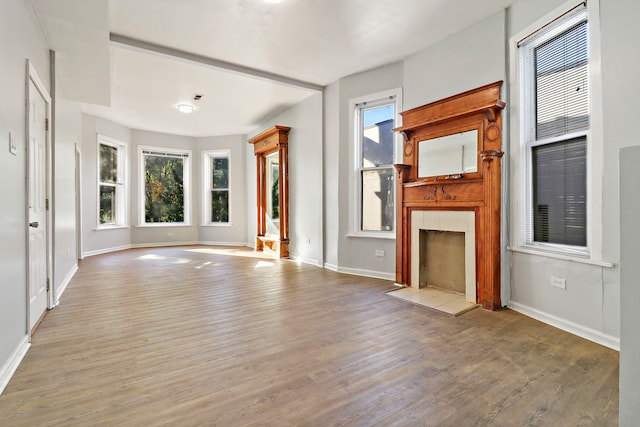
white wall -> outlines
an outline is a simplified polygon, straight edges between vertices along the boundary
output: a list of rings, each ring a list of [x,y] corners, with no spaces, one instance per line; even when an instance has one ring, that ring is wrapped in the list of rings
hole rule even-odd
[[[69,282],[77,267],[76,204],[76,169],[75,165],[76,147],[82,141],[82,124],[80,108],[77,104],[63,100],[57,93],[56,106],[54,176],[54,201],[53,210],[55,227],[54,236],[54,280],[55,300],[57,301]]]
[[[340,156],[341,148],[340,133],[340,114],[341,108],[347,108],[340,103],[340,82],[334,82],[326,87],[324,93],[323,111],[324,121],[323,170],[324,202],[324,263],[328,268],[337,269],[339,262],[340,228],[340,221],[341,215],[346,215],[348,211],[346,208],[340,209]]]
[[[640,334],[638,334],[638,325],[640,325],[640,310],[638,310],[638,301],[640,301],[640,287],[638,283],[640,279],[640,229],[637,225],[640,217],[640,196],[637,189],[640,178],[640,145],[620,150],[621,176],[621,193],[629,196],[622,198],[620,207],[621,225],[626,232],[622,234],[621,247],[621,343],[619,384],[620,396],[620,426],[627,427],[632,427],[637,425],[640,414]]]
[[[406,58],[404,62],[404,109],[407,110],[500,80],[506,80],[505,51],[505,12],[501,12],[473,26],[452,35],[434,45]]]
[[[323,182],[322,149],[323,145],[322,130],[322,94],[315,94],[279,115],[265,122],[247,136],[247,140],[274,125],[291,126],[289,137],[289,157],[290,253],[292,257],[311,264],[323,265]],[[252,146],[247,148],[246,160],[247,174],[247,238],[252,245],[256,232],[256,220],[255,209],[256,193],[255,158]]]
[[[602,115],[608,113],[600,98],[600,83],[598,77],[597,42],[593,46],[596,54],[590,66],[596,77],[591,88],[591,117],[592,137],[590,141],[591,174],[594,191],[590,196],[594,208],[589,217],[589,225],[592,231],[590,243],[595,264],[553,258],[542,254],[513,253],[511,259],[511,307],[533,317],[614,348],[619,347],[619,270],[617,266],[610,268],[599,262],[618,264],[619,260],[618,244],[620,235],[617,215],[619,203],[618,196],[616,147],[621,143],[606,132],[607,137],[603,141],[599,131]],[[550,14],[560,7],[568,9],[567,3],[561,0],[537,2],[519,0],[508,11],[508,38],[524,36],[532,30],[531,26]],[[517,154],[520,144],[516,122],[512,121],[511,145],[514,155],[509,158],[512,175],[511,211],[512,223],[510,243],[513,247],[518,245],[519,198],[522,191],[519,176],[524,166]],[[590,31],[597,36],[600,28],[597,21],[597,1],[590,1]],[[550,284],[552,275],[566,279],[566,290],[554,288]],[[511,88],[514,99],[508,106],[512,119],[518,115],[518,109],[515,88]],[[599,205],[600,188],[607,189],[603,193],[603,206]]]
[[[131,241],[130,228],[106,229],[98,230],[98,207],[97,184],[98,175],[97,166],[97,138],[98,134],[119,140],[127,144],[129,161],[136,152],[132,149],[130,129],[107,120],[89,115],[83,113],[82,121],[81,167],[82,181],[82,228],[83,250],[84,255],[88,255],[129,247]],[[131,170],[129,176],[129,183],[131,183]],[[133,217],[128,224],[132,225]],[[130,192],[133,186],[129,185]]]
[[[25,350],[27,332],[26,315],[26,265],[26,234],[27,230],[26,211],[26,136],[25,132],[26,114],[25,108],[26,92],[26,58],[30,59],[43,83],[49,89],[49,55],[48,46],[28,2],[20,0],[3,0],[0,17],[0,68],[2,75],[0,82],[0,93],[2,97],[0,104],[0,170],[2,174],[0,181],[0,198],[4,203],[0,218],[0,391],[4,388],[10,372],[19,358],[18,351]],[[17,155],[9,154],[9,132],[17,145]]]
[[[197,139],[197,149],[194,153],[196,164],[196,182],[197,220],[196,224],[200,224],[198,238],[200,242],[210,244],[228,244],[245,246],[247,242],[246,230],[247,226],[246,171],[246,153],[248,144],[244,135],[232,135]],[[203,192],[202,187],[204,183],[202,172],[203,165],[202,152],[209,150],[227,150],[231,151],[230,172],[230,224],[221,226],[215,225],[203,226],[202,209]]]
[[[351,119],[349,105],[351,99],[402,87],[403,63],[395,63],[389,65],[343,78],[338,82],[337,93],[335,88],[329,92],[328,102],[325,109],[333,120],[326,123],[327,147],[325,151],[328,161],[325,167],[324,175],[335,175],[331,178],[326,178],[328,186],[326,190],[327,198],[334,202],[326,206],[327,216],[335,224],[336,218],[339,225],[337,230],[338,258],[337,265],[328,265],[329,268],[348,273],[360,274],[392,280],[395,278],[395,239],[356,237],[351,236],[354,230],[350,230],[350,199],[353,195],[352,181],[353,165],[353,137],[350,132],[350,123]],[[380,257],[375,255],[377,250],[384,251],[384,256]],[[338,133],[327,125],[334,126],[338,124]],[[336,135],[339,139],[336,146]],[[335,110],[338,115],[336,121]],[[337,205],[335,203],[337,193]]]

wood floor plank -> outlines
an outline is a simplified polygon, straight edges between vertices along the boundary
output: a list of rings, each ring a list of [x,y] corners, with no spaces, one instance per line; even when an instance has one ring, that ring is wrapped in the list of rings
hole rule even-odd
[[[188,246],[129,250],[86,258],[68,287],[59,307],[48,313],[33,338],[32,347],[0,399],[0,426],[132,425],[291,426],[616,426],[618,417],[618,353],[508,310],[494,312],[475,310],[456,318],[385,295],[393,286],[390,282],[341,274],[287,260],[271,260],[246,249]]]

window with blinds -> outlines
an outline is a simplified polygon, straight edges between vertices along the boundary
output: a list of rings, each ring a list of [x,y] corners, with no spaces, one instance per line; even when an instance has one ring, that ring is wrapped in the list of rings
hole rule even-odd
[[[546,247],[552,250],[585,252],[587,245],[587,153],[589,122],[589,72],[588,26],[585,2],[531,35],[519,44],[522,82],[522,102],[524,137],[523,142],[527,159],[527,198],[525,218],[526,226],[526,244]]]

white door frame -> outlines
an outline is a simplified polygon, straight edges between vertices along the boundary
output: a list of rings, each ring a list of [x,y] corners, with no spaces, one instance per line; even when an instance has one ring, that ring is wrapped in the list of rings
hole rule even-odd
[[[51,132],[52,124],[50,123],[46,130],[45,142],[46,150],[46,164],[45,179],[46,197],[50,208],[46,210],[46,223],[47,227],[46,238],[46,268],[49,285],[47,291],[47,308],[50,309],[54,307],[54,286],[52,274],[52,243],[53,239],[52,220],[52,211],[50,207],[53,206],[52,193],[52,171]],[[25,143],[27,151],[29,147],[30,135],[29,123],[30,119],[30,102],[29,87],[32,82],[46,103],[46,117],[49,121],[51,117],[51,98],[47,90],[32,63],[27,58],[26,65],[27,70],[26,72],[25,105],[26,109],[25,120]],[[25,226],[25,236],[27,248],[26,273],[27,278],[26,287],[26,326],[29,342],[31,339],[30,312],[29,277],[29,266],[30,258],[28,249],[29,229]],[[29,204],[27,200],[25,204],[25,225],[29,224]],[[27,189],[30,175],[29,164],[29,156],[27,155],[25,160],[27,177]]]
[[[76,256],[77,260],[81,260],[84,258],[83,251],[82,224],[82,179],[81,156],[81,151],[80,146],[77,142],[75,145],[75,186],[76,196],[75,200],[76,214]]]

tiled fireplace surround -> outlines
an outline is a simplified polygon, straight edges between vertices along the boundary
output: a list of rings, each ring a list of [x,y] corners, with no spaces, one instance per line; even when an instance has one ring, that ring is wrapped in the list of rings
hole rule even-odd
[[[429,230],[460,232],[464,233],[465,296],[465,300],[470,303],[476,303],[476,273],[475,250],[475,216],[473,211],[420,210],[412,211],[411,230],[411,274],[412,282],[417,286],[419,274],[420,259],[426,255],[420,252],[420,230]]]

